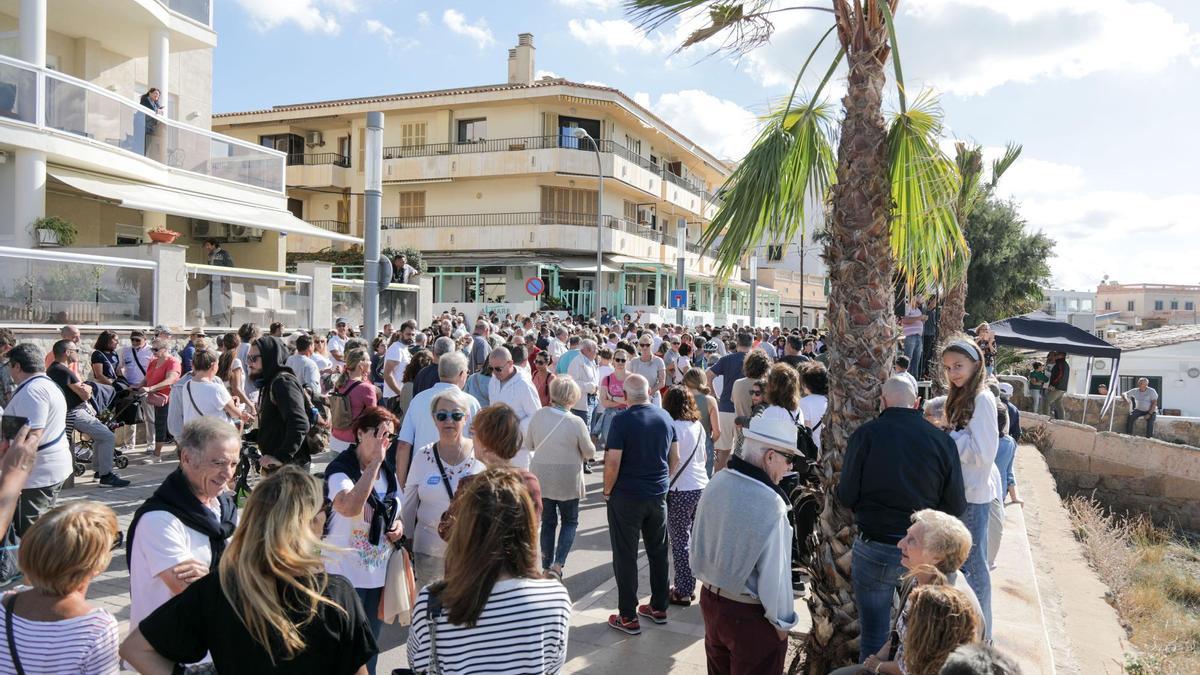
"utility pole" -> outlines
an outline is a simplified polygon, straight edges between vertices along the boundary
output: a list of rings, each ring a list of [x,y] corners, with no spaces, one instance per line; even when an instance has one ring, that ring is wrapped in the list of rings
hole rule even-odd
[[[749,321],[751,329],[756,327],[757,319],[757,299],[758,283],[757,279],[758,269],[758,263],[757,248],[752,253],[750,259],[750,310]]]
[[[801,311],[800,318],[800,322],[801,326],[807,326],[805,315],[805,250],[804,233],[802,228],[801,232],[800,251],[800,307]]]
[[[678,226],[678,232],[677,249],[678,253],[677,264],[677,288],[683,289],[687,289],[685,266],[685,260],[687,241],[687,226],[685,224]],[[684,315],[685,307],[682,305],[676,309],[676,325],[681,326],[684,324]]]
[[[378,334],[379,308],[379,297],[382,289],[391,279],[384,279],[380,285],[379,270],[381,227],[382,184],[383,112],[368,112],[365,140],[365,172],[364,273],[363,299],[364,319],[364,333],[368,340],[372,339]]]

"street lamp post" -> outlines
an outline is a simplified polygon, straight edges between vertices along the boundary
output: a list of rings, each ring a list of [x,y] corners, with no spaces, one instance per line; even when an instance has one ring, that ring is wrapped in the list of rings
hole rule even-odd
[[[589,139],[592,143],[597,162],[598,191],[597,210],[597,251],[594,311],[598,327],[601,321],[601,305],[603,301],[603,236],[603,165],[597,139],[592,138],[584,128],[576,128],[572,133],[577,140]]]

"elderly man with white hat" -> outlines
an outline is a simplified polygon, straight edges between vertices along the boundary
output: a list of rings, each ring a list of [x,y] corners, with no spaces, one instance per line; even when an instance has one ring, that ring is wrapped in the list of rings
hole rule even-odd
[[[777,486],[782,477],[792,469],[792,458],[798,456],[796,426],[788,420],[755,418],[744,431],[744,443],[741,456],[731,456],[725,470],[714,474],[698,504],[693,531],[690,560],[696,578],[702,582],[701,607],[705,625],[705,647],[709,674],[777,674],[783,672],[788,632],[799,621],[794,608],[791,568],[793,530],[788,521],[789,499]]]

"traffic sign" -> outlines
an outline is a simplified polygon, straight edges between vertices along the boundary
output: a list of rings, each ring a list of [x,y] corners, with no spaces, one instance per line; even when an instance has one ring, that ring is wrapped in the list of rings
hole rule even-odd
[[[688,291],[685,289],[671,289],[669,297],[669,309],[686,309],[688,304]]]
[[[525,283],[525,288],[528,293],[533,296],[537,296],[544,292],[545,288],[545,283],[540,277],[529,277]]]

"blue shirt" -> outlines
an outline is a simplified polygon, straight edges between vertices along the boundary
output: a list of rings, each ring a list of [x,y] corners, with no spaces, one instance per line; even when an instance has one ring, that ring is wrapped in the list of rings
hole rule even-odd
[[[606,448],[622,451],[617,478],[611,494],[644,499],[661,498],[667,494],[669,473],[668,456],[671,445],[677,441],[675,430],[670,417],[662,408],[650,405],[635,405],[616,415],[611,424],[606,444]]]
[[[180,353],[181,365],[181,372],[184,374],[192,372],[192,364],[195,352],[195,346],[189,341]]]
[[[562,355],[556,364],[556,375],[562,375],[567,374],[571,362],[580,355],[580,351],[577,349],[571,349]]]
[[[1015,458],[1016,442],[1011,436],[1005,435],[1000,438],[999,441],[995,462],[1000,474],[1003,484],[1005,493],[1010,486],[1015,485],[1015,478],[1013,472],[1013,466]]]
[[[718,412],[735,413],[735,408],[731,397],[734,383],[744,377],[743,369],[746,352],[734,352],[721,357],[711,368],[713,373],[724,377],[722,390],[719,397],[718,404]]]

